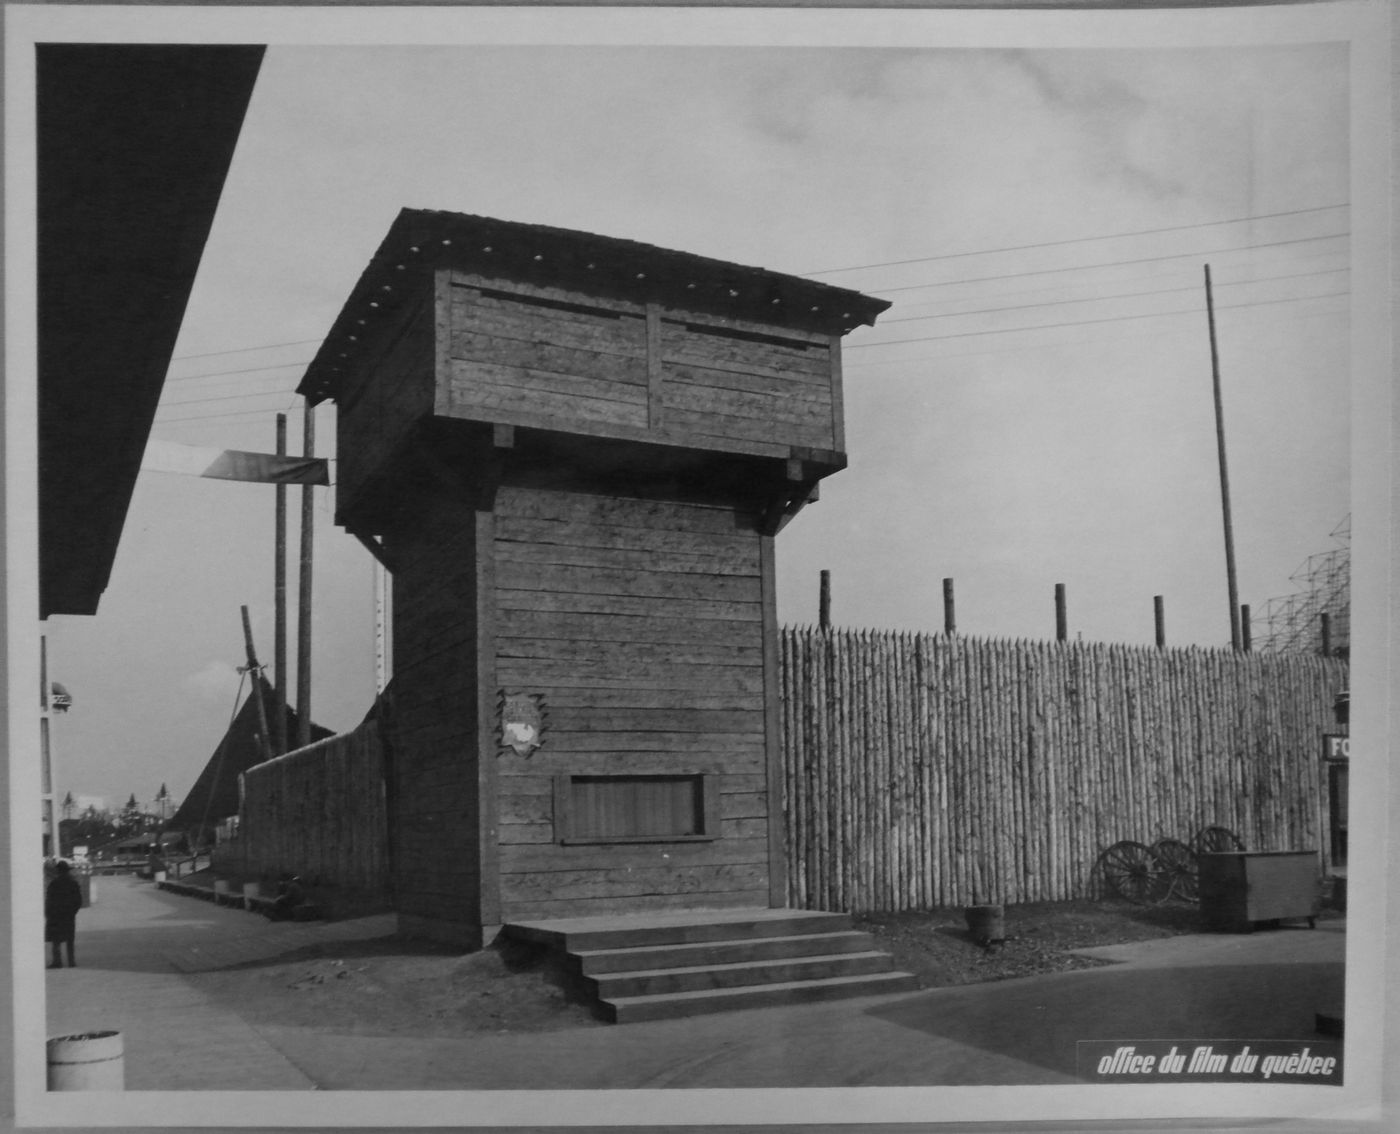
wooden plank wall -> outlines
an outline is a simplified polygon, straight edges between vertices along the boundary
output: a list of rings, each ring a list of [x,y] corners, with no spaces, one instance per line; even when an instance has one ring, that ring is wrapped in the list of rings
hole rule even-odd
[[[1257,850],[1316,849],[1326,855],[1328,837],[1320,736],[1335,729],[1332,698],[1348,683],[1345,662],[1308,656],[1073,643],[1002,642],[960,637],[786,628],[781,633],[784,772],[789,904],[861,912],[1090,897],[1092,868],[1098,853],[1117,840],[1188,839],[1203,826],[1224,825]]]
[[[393,723],[389,733],[390,812],[394,882],[402,929],[472,946],[479,943],[482,918],[478,710],[477,703],[477,514],[470,504],[441,491],[419,499],[417,512],[403,516],[403,530],[391,539],[398,560],[394,580],[394,642]]]
[[[438,378],[437,415],[737,451],[782,452],[788,446],[835,450],[840,435],[833,389],[831,337],[733,319],[682,312],[521,283],[497,281],[458,272],[451,275],[446,364]]]
[[[399,325],[385,329],[377,349],[363,360],[356,375],[338,397],[336,452],[341,455],[336,472],[338,508],[353,510],[356,499],[368,481],[386,465],[419,421],[431,413],[433,404],[435,358],[433,305],[426,294],[420,302],[408,306],[399,316]]]
[[[548,715],[544,746],[525,758],[506,750],[498,759],[502,917],[516,919],[697,906],[767,905],[766,797],[759,538],[752,517],[738,517],[732,508],[503,487],[496,498],[496,680],[504,690],[544,694]],[[723,838],[712,842],[564,846],[557,844],[551,803],[554,775],[706,773],[718,776]]]
[[[244,795],[238,835],[232,852],[243,873],[250,877],[295,872],[316,887],[331,887],[356,901],[387,905],[389,897],[383,755],[377,725],[371,722],[349,733],[337,735],[246,770],[244,774]]]
[[[643,429],[648,423],[647,394],[648,386],[645,308],[636,304],[604,300],[551,288],[530,288],[522,284],[499,284],[456,273],[450,291],[450,330],[448,373],[440,374],[436,413],[445,416],[572,428],[582,421]]]
[[[668,310],[660,325],[665,426],[674,433],[719,440],[776,441],[789,445],[834,450],[838,448],[834,418],[831,349],[828,337],[730,320],[724,323],[700,316],[680,316]]]

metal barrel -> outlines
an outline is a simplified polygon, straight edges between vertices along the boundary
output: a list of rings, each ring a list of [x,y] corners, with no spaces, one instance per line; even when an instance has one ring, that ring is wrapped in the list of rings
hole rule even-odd
[[[121,1033],[116,1031],[96,1031],[51,1038],[47,1041],[47,1086],[50,1091],[96,1090],[124,1090],[124,1047]]]

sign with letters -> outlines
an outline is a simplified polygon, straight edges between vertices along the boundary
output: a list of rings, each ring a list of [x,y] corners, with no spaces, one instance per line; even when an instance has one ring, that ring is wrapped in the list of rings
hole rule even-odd
[[[1324,746],[1323,757],[1327,760],[1349,760],[1349,736],[1341,734],[1323,734]]]

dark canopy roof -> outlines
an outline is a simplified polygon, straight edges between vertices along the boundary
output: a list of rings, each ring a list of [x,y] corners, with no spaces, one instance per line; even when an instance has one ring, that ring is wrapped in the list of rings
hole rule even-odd
[[[672,250],[634,241],[557,228],[434,210],[402,209],[355,287],[297,390],[314,404],[337,394],[343,359],[354,354],[362,320],[383,321],[429,270],[444,267],[643,302],[657,302],[683,309],[839,335],[861,324],[871,324],[890,302],[803,278]]]
[[[262,46],[43,44],[36,47],[40,614],[94,614],[110,572],[171,354],[264,52]]]
[[[221,820],[239,812],[238,778],[241,772],[272,757],[261,741],[257,698],[249,695],[203,770],[167,826],[171,829],[195,832],[208,829]],[[270,716],[274,702],[274,691],[266,679],[259,675],[263,702]],[[287,736],[297,736],[299,716],[291,706],[286,706]],[[312,743],[333,735],[333,731],[313,724],[310,731]]]

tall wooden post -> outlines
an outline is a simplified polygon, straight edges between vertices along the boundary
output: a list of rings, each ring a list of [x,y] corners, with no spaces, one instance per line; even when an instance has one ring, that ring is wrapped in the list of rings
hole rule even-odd
[[[819,628],[824,629],[830,629],[831,604],[830,571],[823,569],[820,573],[819,614]]]
[[[1060,583],[1055,585],[1056,638],[1059,642],[1067,641],[1067,620],[1066,591],[1065,584]]]
[[[298,628],[297,747],[305,747],[310,743],[312,714],[311,703],[311,635],[312,569],[314,512],[313,486],[305,483],[302,487]],[[308,401],[304,407],[303,456],[310,457],[314,455],[314,408]]]
[[[1166,643],[1164,604],[1164,596],[1158,595],[1153,598],[1154,606],[1155,640],[1157,648],[1164,648]]]
[[[1240,610],[1241,632],[1241,647],[1244,652],[1251,652],[1252,646],[1251,608],[1249,604],[1242,604]]]
[[[1210,268],[1205,264],[1205,279],[1217,438],[1218,459],[1221,490],[1227,576],[1227,583],[1232,645],[1236,652],[1242,648],[1233,531],[1223,415],[1223,405]]]
[[[1331,645],[1330,616],[1328,612],[1322,612],[1320,616],[1321,632],[1321,652],[1323,657],[1330,657],[1332,652]]]
[[[950,578],[943,578],[944,632],[948,637],[956,636],[955,602],[954,597],[954,580]]]
[[[286,486],[279,482],[275,487],[274,643],[274,698],[272,730],[273,755],[279,755],[287,751],[288,743],[286,722],[287,684],[287,600],[286,559],[287,515]],[[276,452],[279,457],[287,454],[287,419],[285,414],[279,412],[276,416]]]

